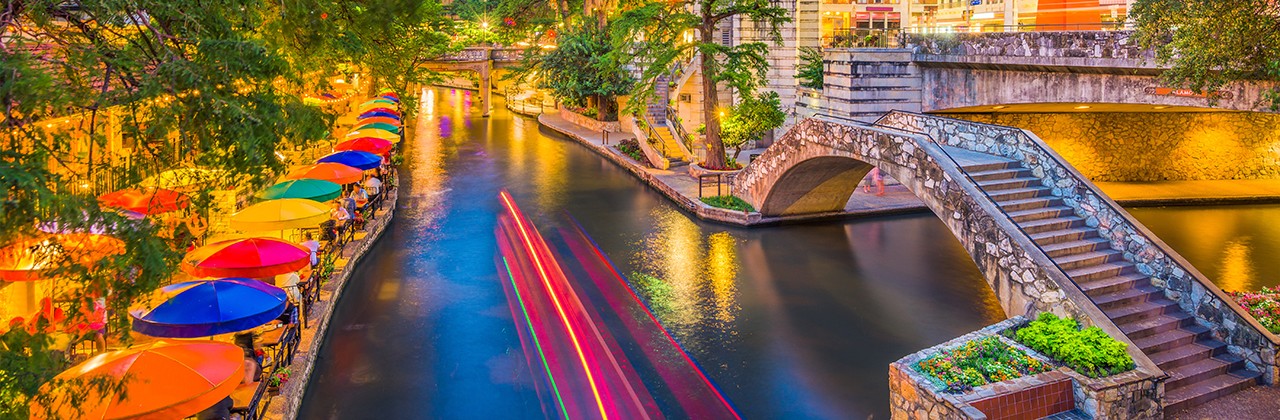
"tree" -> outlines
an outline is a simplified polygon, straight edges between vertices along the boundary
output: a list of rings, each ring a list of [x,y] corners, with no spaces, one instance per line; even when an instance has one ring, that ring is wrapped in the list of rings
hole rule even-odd
[[[746,97],[733,107],[728,115],[724,118],[722,130],[724,145],[735,150],[730,160],[736,161],[741,152],[742,147],[748,142],[761,139],[767,132],[782,126],[786,119],[786,114],[782,111],[779,97],[776,92],[768,92],[757,96]]]
[[[798,69],[796,77],[800,81],[799,85],[803,87],[820,90],[824,88],[824,65],[821,50],[809,47],[799,49],[799,59],[801,63]]]
[[[1156,49],[1157,55],[1162,64],[1172,64],[1171,68],[1162,74],[1162,78],[1170,85],[1189,88],[1199,92],[1213,92],[1232,82],[1248,80],[1280,82],[1280,4],[1273,0],[1248,0],[1226,1],[1204,0],[1137,0],[1132,10],[1138,42],[1145,47]],[[1280,110],[1280,87],[1269,91],[1267,99],[1272,110]]]
[[[616,47],[611,58],[640,68],[640,79],[633,91],[629,106],[635,111],[653,98],[654,86],[658,78],[668,73],[681,57],[697,55],[700,59],[704,101],[702,111],[706,128],[707,161],[702,165],[717,169],[725,168],[725,146],[721,138],[721,129],[717,111],[720,83],[746,97],[751,96],[766,76],[769,43],[749,42],[728,46],[717,43],[713,37],[718,24],[736,18],[747,18],[763,26],[774,45],[781,45],[780,26],[790,21],[785,9],[773,6],[769,0],[632,0],[621,4],[622,13],[612,24],[612,41]],[[696,35],[694,42],[685,42],[686,35]]]
[[[433,3],[407,0],[272,2],[224,0],[193,4],[166,0],[29,0],[8,3],[0,16],[0,129],[0,234],[0,248],[34,238],[49,242],[37,249],[63,249],[64,253],[42,253],[41,261],[51,268],[41,276],[55,279],[49,307],[62,310],[66,320],[30,317],[0,323],[0,418],[27,418],[30,402],[45,402],[37,391],[67,365],[52,337],[67,326],[87,321],[82,309],[99,296],[108,296],[110,332],[120,340],[129,341],[129,311],[136,300],[170,279],[181,257],[175,245],[157,237],[157,227],[145,220],[134,221],[98,206],[96,185],[130,186],[149,175],[178,166],[201,166],[224,174],[194,193],[193,208],[206,206],[210,189],[268,181],[284,167],[275,153],[324,138],[334,117],[305,104],[294,93],[321,87],[319,73],[362,65],[387,80],[409,81],[419,53],[439,46],[407,44],[436,41],[414,35],[434,31],[434,27],[421,25],[440,10]],[[122,242],[124,252],[84,261],[63,241],[36,229],[44,222],[55,222],[65,231],[100,230]],[[97,156],[109,141],[124,141],[132,146],[131,166]],[[91,381],[73,385],[101,391],[121,385]],[[110,119],[121,132],[109,139],[102,127]],[[67,124],[81,127],[74,136],[64,129]],[[87,154],[74,149],[87,144]]]
[[[602,120],[616,113],[614,97],[629,91],[634,83],[630,74],[611,60],[606,58],[612,49],[607,37],[607,29],[597,28],[594,21],[576,25],[560,35],[557,47],[539,57],[530,55],[531,59],[537,60],[533,67],[539,72],[536,78],[538,87],[550,90],[558,100],[572,106],[597,107]]]

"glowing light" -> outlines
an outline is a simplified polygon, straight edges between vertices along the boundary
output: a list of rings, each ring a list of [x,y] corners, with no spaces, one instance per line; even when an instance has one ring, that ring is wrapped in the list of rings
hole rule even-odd
[[[1167,106],[1154,106],[1153,109],[1160,110],[1166,109],[1169,107]]]
[[[1074,109],[1081,110],[1085,109],[1089,109],[1092,107],[1088,105],[1078,105],[1080,106],[1075,106]]]
[[[1007,106],[1003,105],[998,105],[1000,106],[995,106],[991,108],[997,110],[1007,108]]]
[[[1234,240],[1227,243],[1223,250],[1221,271],[1218,282],[1223,290],[1232,291],[1249,291],[1253,289],[1250,285],[1255,277],[1250,262],[1250,256],[1249,237],[1241,240]]]
[[[600,393],[580,342],[557,295],[553,292],[553,288],[543,263],[525,226],[520,213],[514,206],[508,193],[504,191],[500,195],[504,205],[512,215],[520,235],[528,250],[544,286],[551,298],[556,311],[568,333],[573,344],[592,390],[598,408],[603,419],[609,419]]]

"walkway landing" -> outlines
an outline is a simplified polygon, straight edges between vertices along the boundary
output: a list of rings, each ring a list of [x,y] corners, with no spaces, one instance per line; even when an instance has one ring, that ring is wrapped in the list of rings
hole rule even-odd
[[[1280,179],[1269,179],[1265,180],[1221,180],[1187,181],[1131,182],[1094,182],[1097,186],[1116,201],[1128,205],[1200,205],[1211,204],[1280,203]]]

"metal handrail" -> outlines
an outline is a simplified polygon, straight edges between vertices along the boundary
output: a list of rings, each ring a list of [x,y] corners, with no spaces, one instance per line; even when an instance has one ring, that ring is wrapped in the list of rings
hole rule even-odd
[[[666,142],[662,140],[656,131],[655,126],[649,118],[647,114],[642,114],[640,118],[644,124],[645,133],[648,137],[647,142],[651,145],[653,145],[655,141],[660,145],[661,154],[664,159],[669,159],[670,157],[667,152],[666,147]]]
[[[667,106],[665,109],[668,126],[671,127],[677,138],[676,140],[684,144],[686,148],[692,151],[694,147],[692,143],[692,138],[685,130],[677,111],[673,107]]]

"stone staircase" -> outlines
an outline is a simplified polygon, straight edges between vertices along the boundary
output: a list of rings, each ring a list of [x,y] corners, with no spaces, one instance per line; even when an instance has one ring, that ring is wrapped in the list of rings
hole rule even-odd
[[[1100,237],[1097,228],[1091,227],[1036,177],[1018,162],[960,163],[964,170],[1031,238],[1138,347],[1170,377],[1165,383],[1165,413],[1173,413],[1258,384],[1261,375],[1245,368],[1243,358],[1229,353],[1226,344],[1211,337],[1208,329],[1196,323],[1192,314],[1185,311],[1150,283],[1150,278],[1139,273],[1134,264],[1125,260],[1122,251],[1113,249],[1109,241]],[[960,150],[947,147],[949,153]]]
[[[669,161],[672,168],[686,165],[689,163],[678,142],[674,137],[670,129],[664,125],[653,125],[653,132],[657,134],[657,139],[652,139],[654,147]]]

